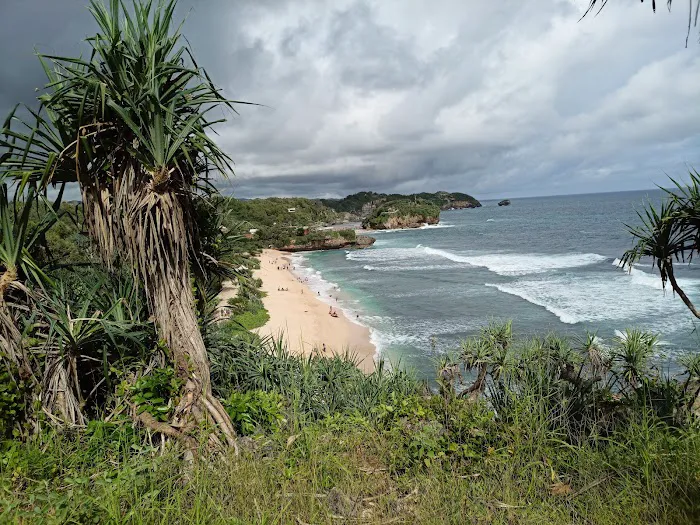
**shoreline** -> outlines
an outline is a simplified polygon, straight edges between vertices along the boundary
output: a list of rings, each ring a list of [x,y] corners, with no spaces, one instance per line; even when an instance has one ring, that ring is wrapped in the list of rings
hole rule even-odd
[[[291,271],[291,254],[266,248],[259,257],[260,269],[254,271],[254,277],[262,280],[262,289],[266,294],[262,301],[270,316],[269,321],[262,327],[255,330],[261,336],[284,336],[290,352],[296,355],[311,355],[316,352],[323,355],[343,354],[347,351],[358,359],[360,369],[369,374],[375,369],[376,346],[371,342],[369,328],[350,320],[340,308],[335,308],[325,302]],[[337,317],[333,317],[328,313],[331,308],[337,313]],[[327,348],[324,354],[323,345]]]

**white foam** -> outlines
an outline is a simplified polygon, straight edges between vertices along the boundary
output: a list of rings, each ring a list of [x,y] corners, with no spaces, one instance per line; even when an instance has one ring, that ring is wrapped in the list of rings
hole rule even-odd
[[[624,327],[642,325],[652,319],[656,319],[650,329],[667,333],[681,329],[692,328],[691,320],[682,302],[677,298],[631,279],[627,275],[596,272],[585,275],[567,275],[551,277],[546,279],[525,279],[503,284],[485,284],[504,293],[519,297],[531,303],[542,307],[555,315],[564,323],[571,324],[619,321]]]
[[[429,229],[433,229],[452,228],[456,226],[453,224],[439,223],[432,225],[428,224],[424,224],[420,227],[417,229],[423,229],[421,230]]]
[[[495,222],[495,219],[491,218],[490,218],[485,222]]]
[[[473,266],[484,267],[497,274],[507,276],[517,276],[547,272],[553,270],[586,266],[607,260],[605,256],[593,253],[549,255],[545,254],[495,254],[473,255],[460,255],[444,250],[425,247],[426,253],[448,259],[457,262],[466,263]]]
[[[621,259],[615,259],[612,264],[624,272],[632,282],[639,285],[646,286],[659,290],[664,290],[663,283],[659,275],[655,273],[649,273],[627,265],[623,265]],[[700,283],[697,279],[685,278],[679,278],[677,281],[681,287],[691,287],[696,286]],[[640,266],[636,262],[633,266]]]
[[[391,272],[421,271],[448,270],[453,270],[459,267],[453,264],[451,265],[438,265],[433,264],[433,265],[406,266],[398,265],[378,266],[368,265],[364,265],[363,268],[368,271]]]

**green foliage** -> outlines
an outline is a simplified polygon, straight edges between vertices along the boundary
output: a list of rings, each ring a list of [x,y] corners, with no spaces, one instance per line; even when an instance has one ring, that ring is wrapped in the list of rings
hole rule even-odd
[[[336,213],[318,201],[302,198],[268,198],[264,199],[242,200],[230,199],[229,203],[233,219],[249,223],[252,228],[258,228],[268,230],[267,238],[271,238],[271,231],[278,231],[273,227],[284,228],[293,228],[318,226],[338,220]],[[295,209],[291,213],[289,209]]]
[[[355,241],[357,237],[356,234],[355,230],[351,229],[344,229],[340,230],[337,230],[335,233],[346,240],[351,241]]]
[[[235,414],[244,414],[252,433],[265,432],[258,440],[241,440],[241,456],[217,456],[213,462],[204,457],[187,468],[187,483],[183,483],[181,452],[171,442],[162,449],[150,445],[147,437],[125,424],[96,422],[83,431],[42,435],[30,443],[8,442],[0,446],[0,523],[230,523],[233,515],[238,523],[333,523],[344,517],[353,522],[359,515],[369,522],[446,523],[597,523],[695,523],[700,517],[697,477],[700,467],[700,433],[693,427],[679,431],[644,417],[635,417],[603,439],[591,435],[585,442],[570,444],[563,442],[556,428],[549,429],[530,414],[550,410],[547,403],[524,403],[511,413],[513,422],[503,421],[481,401],[447,400],[437,395],[388,397],[387,401],[405,415],[377,421],[360,416],[335,413],[314,421],[299,421],[293,413],[286,425],[278,418],[281,398],[258,392],[237,393]]]
[[[422,193],[405,195],[397,194],[387,194],[371,192],[360,192],[341,199],[322,199],[321,202],[326,206],[338,212],[343,212],[357,214],[361,214],[364,205],[380,206],[390,201],[407,200],[411,201],[419,200],[437,205],[443,209],[448,209],[454,203],[467,203],[472,207],[478,207],[482,205],[472,196],[463,193],[451,192]]]
[[[223,403],[237,430],[244,435],[249,435],[259,432],[269,433],[279,430],[280,426],[284,421],[284,408],[285,400],[280,394],[272,392],[255,391],[247,392],[233,392]]]
[[[253,330],[264,326],[270,318],[268,311],[263,306],[254,311],[247,311],[233,316],[229,322],[246,330]]]
[[[697,240],[700,233],[698,229],[700,222],[700,173],[691,170],[689,185],[684,185],[671,179],[676,188],[664,190],[667,197],[658,208],[649,202],[642,211],[637,212],[641,225],[627,228],[637,243],[622,255],[621,262],[623,267],[631,269],[634,263],[645,257],[650,258],[653,265],[657,267],[663,287],[670,283],[672,289],[681,299],[694,316],[700,318],[700,313],[676,280],[674,262],[689,262],[699,253]]]
[[[227,398],[232,392],[257,390],[280,393],[289,401],[291,410],[300,417],[315,420],[337,412],[370,416],[378,405],[387,401],[394,391],[397,395],[415,394],[421,386],[410,373],[400,369],[389,371],[381,362],[373,373],[367,375],[358,369],[351,355],[343,356],[325,357],[317,355],[302,358],[291,355],[282,342],[242,334],[235,336],[225,331],[211,334],[207,342],[211,365],[214,389],[220,397]]]
[[[171,415],[174,408],[172,400],[178,393],[183,381],[176,377],[174,369],[170,367],[156,368],[146,375],[139,377],[133,385],[123,385],[122,390],[128,389],[131,396],[131,401],[136,405],[138,413],[147,412],[159,421],[167,421]]]
[[[362,224],[364,228],[380,229],[384,227],[385,223],[392,218],[411,218],[418,222],[426,222],[438,219],[440,214],[440,207],[427,201],[418,200],[414,201],[406,200],[399,200],[385,203],[376,209],[364,220]]]
[[[27,397],[28,392],[23,382],[17,383],[17,374],[0,368],[0,439],[6,438],[14,433],[18,432],[17,424],[21,423],[25,416]]]

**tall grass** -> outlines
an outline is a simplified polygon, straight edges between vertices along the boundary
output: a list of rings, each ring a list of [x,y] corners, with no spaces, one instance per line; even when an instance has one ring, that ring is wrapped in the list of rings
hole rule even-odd
[[[498,352],[481,351],[478,361],[466,354],[470,365],[488,362],[484,397],[463,396],[458,374],[440,369],[437,393],[403,371],[380,365],[374,374],[362,375],[349,357],[291,357],[282,342],[248,336],[231,339],[212,331],[208,341],[218,393],[239,429],[241,455],[205,455],[189,467],[181,461],[178,446],[131,425],[129,418],[91,421],[86,430],[43,434],[26,443],[5,442],[0,449],[0,523],[398,523],[688,523],[700,521],[700,430],[691,411],[667,419],[650,400],[651,367],[629,383],[616,383],[613,376],[629,368],[615,368],[606,379],[591,376],[587,355],[597,355],[585,341],[580,345],[552,336],[518,343],[504,327],[493,327],[495,332],[482,334],[485,349],[493,341]],[[692,380],[679,388],[692,393],[697,385]],[[602,361],[614,364],[617,349]],[[571,377],[588,380],[571,387]]]

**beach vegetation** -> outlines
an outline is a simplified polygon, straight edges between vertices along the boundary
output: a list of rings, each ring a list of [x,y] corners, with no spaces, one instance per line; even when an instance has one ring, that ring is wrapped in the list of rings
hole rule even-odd
[[[432,523],[473,521],[487,523],[620,523],[691,523],[700,518],[696,480],[700,471],[700,436],[695,415],[685,408],[696,387],[674,406],[674,417],[658,410],[657,392],[650,387],[662,378],[681,390],[698,367],[678,370],[679,383],[650,366],[638,366],[632,377],[620,357],[626,344],[647,346],[649,339],[640,334],[616,342],[610,353],[601,349],[603,371],[589,340],[573,341],[550,334],[537,339],[517,340],[506,326],[493,324],[478,337],[491,354],[513,354],[508,367],[502,355],[489,364],[485,394],[471,399],[460,394],[471,379],[436,371],[445,388],[429,388],[399,367],[390,369],[380,362],[374,374],[361,374],[350,356],[291,357],[282,341],[248,336],[232,339],[211,331],[212,373],[218,393],[239,434],[240,454],[201,460],[183,469],[178,441],[164,440],[120,415],[107,422],[96,419],[68,433],[48,429],[25,442],[5,441],[0,448],[0,520],[25,522],[204,523],[332,523],[341,519],[374,522],[398,521]],[[459,352],[447,363],[481,362]]]

